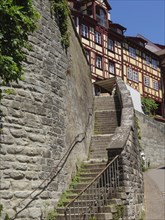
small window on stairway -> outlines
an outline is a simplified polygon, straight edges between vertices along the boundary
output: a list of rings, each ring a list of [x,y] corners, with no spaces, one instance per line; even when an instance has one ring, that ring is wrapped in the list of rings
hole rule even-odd
[[[96,55],[96,67],[100,69],[102,69],[102,57],[98,55]]]
[[[113,62],[109,61],[109,73],[113,74],[114,76],[115,72],[115,66]]]

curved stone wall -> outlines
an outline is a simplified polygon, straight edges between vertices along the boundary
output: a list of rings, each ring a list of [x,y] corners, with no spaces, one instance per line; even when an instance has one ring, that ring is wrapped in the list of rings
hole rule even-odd
[[[133,105],[130,93],[127,89],[125,84],[121,79],[117,79],[117,84],[116,95],[118,95],[122,107],[121,112],[121,126],[117,128],[111,142],[110,142],[108,150],[108,157],[110,161],[115,155],[120,155],[120,182],[121,190],[123,193],[121,197],[123,204],[125,208],[125,217],[122,219],[128,220],[135,219],[139,219],[143,210],[143,199],[144,195],[143,182],[143,178],[141,162],[140,151],[141,151],[138,140],[137,130],[135,122]]]
[[[92,112],[93,98],[89,67],[78,39],[70,22],[71,44],[67,53],[62,47],[60,41],[61,36],[57,25],[50,12],[50,7],[49,0],[38,0],[33,2],[42,15],[38,30],[31,36],[29,36],[29,41],[34,49],[31,51],[26,51],[27,55],[27,61],[24,65],[25,69],[25,80],[17,84],[13,84],[14,94],[4,96],[1,103],[2,117],[1,142],[0,149],[0,202],[4,208],[4,212],[8,213],[11,219],[24,219],[28,220],[33,219],[44,219],[48,211],[56,205],[62,192],[66,189],[72,176],[83,159],[87,158],[90,139],[92,122]]]

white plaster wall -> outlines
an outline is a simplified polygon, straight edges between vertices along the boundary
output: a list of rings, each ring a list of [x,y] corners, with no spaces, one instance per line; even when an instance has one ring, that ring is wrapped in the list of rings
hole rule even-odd
[[[128,85],[126,85],[127,88],[130,92],[132,98],[133,104],[135,110],[144,114],[144,113],[141,106],[141,97],[139,92]]]

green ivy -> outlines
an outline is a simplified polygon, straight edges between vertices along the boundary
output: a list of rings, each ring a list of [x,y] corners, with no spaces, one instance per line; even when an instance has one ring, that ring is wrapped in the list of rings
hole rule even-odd
[[[2,215],[3,209],[3,205],[1,203],[0,205],[0,218]],[[7,215],[9,214],[5,214],[4,219],[5,220],[10,220],[9,216]]]
[[[156,104],[156,102],[152,99],[151,98],[147,98],[143,97],[142,100],[142,104],[144,112],[145,113],[149,115],[150,116],[154,115],[155,114],[155,110],[159,109],[158,108],[158,104]]]
[[[53,12],[57,21],[57,23],[59,27],[61,34],[62,37],[61,42],[64,47],[67,48],[69,47],[69,40],[68,23],[68,19],[69,11],[67,3],[67,0],[50,0],[51,6],[51,8],[52,14]]]
[[[33,32],[37,27],[36,23],[40,16],[38,12],[35,9],[32,4],[32,0],[0,0],[0,57],[0,75],[1,85],[5,85],[10,83],[14,81],[18,82],[19,78],[20,80],[23,72],[22,62],[26,60],[25,52],[23,52],[23,48],[29,49],[28,41],[28,37],[29,33]]]

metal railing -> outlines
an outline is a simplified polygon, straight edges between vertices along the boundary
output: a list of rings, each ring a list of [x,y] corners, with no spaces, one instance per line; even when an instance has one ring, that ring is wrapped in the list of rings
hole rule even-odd
[[[90,184],[75,197],[71,202],[66,205],[65,210],[65,219],[68,220],[86,220],[96,216],[98,212],[99,213],[104,212],[106,204],[107,205],[109,201],[109,200],[115,197],[117,192],[117,188],[119,187],[119,156],[116,156],[96,177],[92,180]]]

